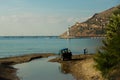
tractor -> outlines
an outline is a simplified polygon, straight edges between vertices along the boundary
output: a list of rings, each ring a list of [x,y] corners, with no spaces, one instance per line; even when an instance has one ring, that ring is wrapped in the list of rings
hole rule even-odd
[[[65,49],[61,49],[59,52],[60,56],[63,61],[66,60],[71,60],[72,58],[72,52],[67,48],[63,48]]]

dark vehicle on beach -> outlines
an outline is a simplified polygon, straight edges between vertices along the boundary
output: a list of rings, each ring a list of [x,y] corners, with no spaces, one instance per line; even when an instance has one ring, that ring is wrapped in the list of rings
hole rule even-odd
[[[61,49],[59,52],[60,56],[63,61],[66,60],[71,60],[72,58],[72,52],[67,48],[63,48],[65,49]]]

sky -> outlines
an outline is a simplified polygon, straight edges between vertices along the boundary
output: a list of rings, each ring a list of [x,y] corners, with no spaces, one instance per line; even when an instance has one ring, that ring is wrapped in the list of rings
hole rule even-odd
[[[67,30],[67,28],[73,25],[77,22],[83,22],[91,17],[96,13],[98,13],[120,4],[120,1],[118,0],[0,0],[0,36],[57,36],[61,34]]]

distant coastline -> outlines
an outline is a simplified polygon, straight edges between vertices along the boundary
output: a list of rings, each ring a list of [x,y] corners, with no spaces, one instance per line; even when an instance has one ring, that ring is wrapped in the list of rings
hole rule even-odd
[[[45,37],[52,38],[59,38],[59,36],[0,36],[0,38],[47,38]]]
[[[66,37],[62,37],[60,36],[61,39],[72,39],[85,38],[105,38],[105,36],[76,36]]]
[[[67,37],[55,36],[0,36],[0,38],[54,38],[67,39],[69,38],[70,39],[83,38],[89,38],[100,37],[101,38],[106,36],[71,36],[69,37],[65,36]]]

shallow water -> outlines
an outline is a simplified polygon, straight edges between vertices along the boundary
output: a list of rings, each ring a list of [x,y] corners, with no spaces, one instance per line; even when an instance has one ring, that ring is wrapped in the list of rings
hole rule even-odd
[[[61,69],[61,64],[54,62],[56,63],[50,62],[48,62],[48,60],[53,58],[55,57],[50,57],[48,58],[43,58],[39,59],[26,63],[18,64],[14,66],[14,67],[19,69],[17,74],[20,78],[22,80],[76,80],[72,75],[65,71],[63,71],[62,67]]]

